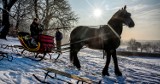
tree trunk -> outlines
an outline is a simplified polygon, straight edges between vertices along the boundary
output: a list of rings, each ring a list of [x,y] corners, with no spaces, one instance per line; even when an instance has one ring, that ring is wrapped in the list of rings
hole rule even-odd
[[[1,32],[0,37],[2,39],[6,39],[6,35],[8,34],[10,25],[9,20],[9,13],[8,12],[9,10],[7,6],[7,0],[5,1],[3,1],[3,9],[2,13],[3,11],[2,16],[2,26],[4,26],[4,27]]]
[[[18,9],[17,12],[17,16],[16,21],[17,19],[16,23],[16,27],[15,25],[16,31],[19,27],[20,19],[20,5],[21,5],[19,1],[17,8]]]
[[[49,25],[49,20],[48,20],[45,18],[43,22],[43,24],[46,30],[48,29]],[[47,34],[47,31],[44,31],[44,34]]]
[[[3,9],[2,13],[3,11],[2,16],[2,26],[4,26],[4,27],[0,33],[0,39],[6,39],[6,37],[9,31],[10,26],[9,19],[9,12],[11,8],[13,5],[17,0],[10,0],[8,4],[7,2],[9,1],[7,0],[2,0],[3,4]]]
[[[34,0],[34,9],[36,18],[39,18],[38,11],[38,5],[37,4],[38,0]]]

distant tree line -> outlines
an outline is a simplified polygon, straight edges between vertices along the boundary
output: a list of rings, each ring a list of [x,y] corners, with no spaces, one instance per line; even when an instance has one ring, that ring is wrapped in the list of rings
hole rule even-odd
[[[33,18],[39,18],[41,22],[45,27],[45,31],[50,30],[51,33],[53,31],[51,30],[57,28],[61,28],[65,30],[69,30],[74,24],[78,19],[77,15],[71,10],[71,7],[68,1],[69,0],[2,0],[2,3],[3,7],[1,8],[2,12],[2,22],[3,30],[1,26],[2,31],[0,31],[0,38],[5,39],[6,39],[6,36],[10,30],[10,33],[8,34],[13,34],[17,32],[18,30],[23,31],[28,31],[29,33],[29,25],[30,25]],[[49,33],[48,31],[47,33]]]
[[[127,50],[134,51],[145,52],[149,52],[149,53],[153,52],[160,53],[160,41],[158,42],[139,42],[134,39],[131,39],[128,43],[128,45]]]

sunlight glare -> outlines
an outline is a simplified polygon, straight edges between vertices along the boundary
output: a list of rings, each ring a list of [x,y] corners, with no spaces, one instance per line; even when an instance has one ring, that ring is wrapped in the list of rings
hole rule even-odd
[[[93,15],[96,17],[100,17],[102,14],[102,10],[97,8],[97,10],[96,8],[93,12]]]

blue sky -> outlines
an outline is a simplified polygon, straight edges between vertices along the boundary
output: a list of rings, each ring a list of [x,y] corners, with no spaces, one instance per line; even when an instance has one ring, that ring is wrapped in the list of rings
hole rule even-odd
[[[132,15],[132,19],[133,19],[135,23],[135,27],[130,29],[128,27],[124,26],[124,29],[122,35],[122,39],[124,40],[128,40],[132,38],[136,39],[137,40],[160,40],[160,9],[159,11],[160,5],[160,0],[69,0],[69,2],[71,6],[73,11],[78,15],[79,19],[78,23],[75,25],[86,25],[90,26],[103,25],[107,24],[107,23],[114,13],[125,5],[127,5],[127,11],[131,13]],[[96,9],[100,9],[102,12],[100,16],[101,17],[95,17],[93,13],[93,11]]]

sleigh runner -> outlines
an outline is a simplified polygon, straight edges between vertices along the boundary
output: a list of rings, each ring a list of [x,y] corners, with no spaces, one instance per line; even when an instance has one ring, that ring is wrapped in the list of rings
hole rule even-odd
[[[92,84],[100,84],[101,82],[102,81],[96,82],[98,81],[91,80],[87,78],[81,77],[76,75],[70,74],[66,72],[61,71],[51,68],[44,68],[42,69],[46,71],[44,79],[40,79],[39,77],[34,74],[32,75],[36,78],[34,79],[37,79],[39,82],[44,83],[50,84],[46,81],[45,80],[49,77],[53,79],[56,79],[67,83],[70,84],[71,84],[73,83],[66,80],[58,78],[57,75],[59,75],[67,77],[72,79],[77,80],[77,84],[79,84],[81,82],[83,84],[83,83]],[[52,76],[48,73],[54,73],[55,75],[56,76]]]
[[[7,58],[8,61],[12,61],[13,60],[13,56],[11,55],[7,55],[10,54],[2,51],[0,51],[0,61],[4,59],[5,58]]]

